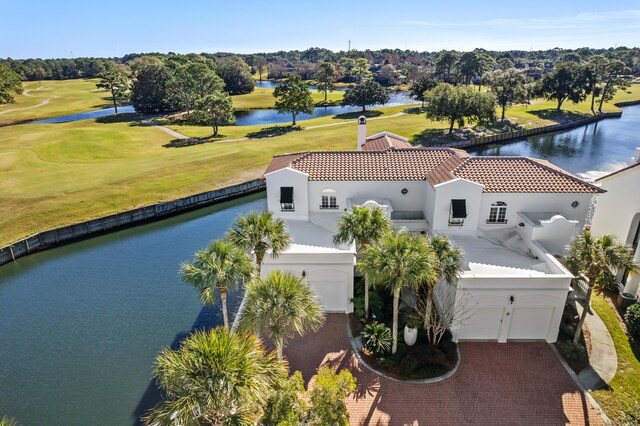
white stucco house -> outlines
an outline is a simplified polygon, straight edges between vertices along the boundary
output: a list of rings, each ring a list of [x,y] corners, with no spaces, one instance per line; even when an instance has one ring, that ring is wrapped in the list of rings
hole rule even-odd
[[[640,148],[636,148],[635,162],[627,167],[597,179],[596,182],[607,192],[599,196],[592,221],[591,228],[593,234],[599,236],[607,234],[613,234],[622,242],[629,244],[635,252],[634,260],[640,264],[640,249],[639,245],[640,233]],[[622,291],[640,297],[640,275],[631,275],[626,271],[618,271],[617,278],[622,287]]]
[[[457,284],[457,290],[469,306],[470,318],[453,333],[456,340],[473,339],[505,341],[512,339],[540,339],[555,342],[572,276],[556,259],[570,239],[583,228],[592,197],[603,190],[576,177],[543,160],[521,157],[472,157],[462,150],[447,148],[412,148],[406,139],[386,132],[366,137],[366,120],[362,116],[359,120],[357,151],[304,152],[275,156],[264,174],[267,189],[268,209],[287,222],[295,243],[278,257],[265,259],[262,271],[264,275],[275,269],[293,270],[304,276],[316,290],[328,311],[349,312],[353,309],[349,301],[353,294],[355,247],[333,246],[332,239],[338,217],[356,205],[382,208],[396,227],[426,234],[445,234],[465,251],[464,271]]]

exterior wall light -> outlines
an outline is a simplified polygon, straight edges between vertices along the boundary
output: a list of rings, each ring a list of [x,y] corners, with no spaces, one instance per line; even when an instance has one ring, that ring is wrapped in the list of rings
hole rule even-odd
[[[514,296],[510,296],[510,303],[513,304],[515,300]]]
[[[577,208],[579,206],[579,202],[577,201],[573,201],[571,204],[571,205],[573,208]]]
[[[402,194],[405,195],[409,192],[408,191],[407,188],[403,188],[401,191]]]
[[[306,272],[307,271],[303,270],[301,275],[303,279],[306,277]]]

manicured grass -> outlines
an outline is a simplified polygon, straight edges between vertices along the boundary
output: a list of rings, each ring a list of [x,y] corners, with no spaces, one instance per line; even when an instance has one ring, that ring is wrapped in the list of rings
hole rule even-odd
[[[270,88],[266,88],[256,87],[252,93],[241,95],[237,95],[232,97],[234,108],[238,110],[251,109],[270,109],[274,107],[275,99],[273,96],[274,89]],[[342,99],[344,92],[338,91],[334,91],[332,92],[328,92],[327,101],[330,103],[334,103],[338,102]],[[324,101],[324,93],[316,90],[311,91],[313,99],[316,104],[320,103]]]
[[[0,246],[36,232],[160,201],[168,200],[260,177],[273,155],[288,152],[312,150],[356,149],[356,114],[348,117],[326,117],[300,122],[305,131],[292,131],[279,136],[226,143],[211,142],[180,148],[166,148],[173,138],[157,128],[131,125],[125,121],[102,124],[91,119],[72,123],[12,126],[0,128]],[[393,115],[407,108],[407,106],[380,108],[381,116],[368,120],[367,131],[372,134],[386,130],[410,138],[428,129],[445,128],[446,124],[426,120],[423,114]],[[260,132],[272,126],[232,126],[220,128],[225,138],[243,137],[252,132]],[[210,127],[172,126],[175,130],[193,137],[208,137],[211,133]],[[538,122],[544,122],[528,108],[522,117]],[[581,113],[582,106],[569,104],[566,109]],[[344,123],[340,125],[315,128],[308,127],[334,123]],[[634,90],[640,100],[639,85]]]
[[[12,104],[0,104],[0,123],[5,123],[54,117],[110,107],[112,106],[109,92],[96,88],[97,79],[76,79],[74,80],[45,80],[37,82],[23,82],[23,88],[31,96],[23,95],[16,95],[16,102]],[[35,107],[41,102],[49,100],[46,104]]]
[[[592,299],[592,306],[604,322],[612,337],[618,358],[618,371],[609,385],[609,389],[601,389],[591,393],[610,418],[615,419],[620,418],[620,412],[630,407],[632,403],[640,404],[640,362],[633,352],[628,337],[620,325],[615,313],[612,308],[602,296],[594,295]]]

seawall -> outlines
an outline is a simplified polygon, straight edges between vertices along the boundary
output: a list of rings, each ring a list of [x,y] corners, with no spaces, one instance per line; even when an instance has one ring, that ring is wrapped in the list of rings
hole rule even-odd
[[[165,218],[192,210],[226,201],[265,190],[265,183],[259,179],[174,200],[141,207],[123,212],[40,232],[0,248],[0,266],[27,255],[76,241],[125,228]]]

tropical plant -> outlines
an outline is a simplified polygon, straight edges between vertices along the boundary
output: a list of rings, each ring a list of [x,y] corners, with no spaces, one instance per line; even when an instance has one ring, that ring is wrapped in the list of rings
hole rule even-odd
[[[303,376],[300,371],[296,371],[286,380],[281,383],[276,389],[265,405],[264,414],[260,423],[266,426],[295,426],[300,425],[306,416],[309,409],[309,406],[303,397],[305,392]]]
[[[292,117],[292,125],[296,126],[296,118],[298,114],[303,113],[313,114],[314,104],[312,96],[308,88],[307,84],[302,81],[301,77],[296,74],[290,74],[285,81],[274,89],[273,95],[276,99],[274,107],[279,113],[290,113]]]
[[[309,425],[319,425],[345,426],[349,425],[349,414],[344,399],[354,391],[357,385],[356,380],[348,370],[344,369],[337,373],[332,369],[325,366],[318,370],[310,396],[312,407],[309,412]]]
[[[585,301],[585,307],[580,318],[573,341],[578,343],[586,316],[590,306],[591,295],[598,277],[605,272],[613,273],[618,270],[627,270],[631,273],[636,273],[640,270],[640,266],[633,261],[633,253],[629,246],[619,242],[614,235],[605,235],[598,237],[594,237],[589,230],[585,230],[572,241],[564,262],[567,267],[572,273],[580,278],[584,277],[588,284],[588,288]]]
[[[154,407],[144,419],[146,425],[154,425],[231,424],[248,425],[255,424],[260,418],[262,408],[287,374],[287,366],[272,353],[266,352],[258,337],[250,334],[236,333],[232,334],[223,327],[206,331],[196,331],[183,342],[178,350],[164,348],[158,356],[154,373],[167,398]]]
[[[637,337],[640,337],[640,303],[635,303],[627,308],[627,310],[624,316],[625,322],[627,325],[631,334]]]
[[[364,294],[356,294],[350,301],[353,305],[354,309],[354,313],[360,318],[365,319],[368,317],[367,312],[365,309],[365,299]],[[376,313],[381,312],[384,307],[384,302],[381,296],[375,291],[369,290],[368,294],[369,308],[371,312]],[[362,291],[358,291],[358,293],[363,293]]]
[[[246,286],[244,308],[239,319],[239,328],[248,331],[254,331],[269,338],[275,344],[278,356],[282,358],[282,351],[288,340],[296,334],[303,335],[310,331],[314,331],[320,328],[324,322],[324,310],[315,293],[308,284],[299,276],[290,272],[275,270],[265,278],[257,278]]]
[[[390,230],[375,244],[369,248],[360,261],[359,266],[363,272],[376,286],[387,289],[393,296],[393,322],[392,335],[393,339],[392,354],[396,354],[398,339],[398,317],[400,293],[403,289],[408,288],[416,289],[422,282],[437,279],[437,270],[433,267],[437,261],[425,238],[419,235],[414,235],[404,231]]]
[[[227,310],[227,292],[237,289],[239,280],[246,279],[251,276],[253,269],[250,257],[244,250],[225,240],[215,240],[207,248],[196,252],[194,262],[181,264],[181,276],[184,282],[192,286],[199,291],[201,300],[206,305],[212,305],[216,303],[216,289],[220,294],[225,329],[229,326]]]
[[[603,291],[617,292],[619,290],[617,280],[615,275],[606,271],[600,274],[596,280],[595,287],[596,290]]]
[[[587,357],[587,352],[585,348],[581,343],[577,343],[572,341],[568,341],[560,345],[560,349],[564,357],[568,359],[579,360],[583,360]]]
[[[379,240],[385,232],[389,230],[391,225],[389,220],[381,209],[377,208],[370,209],[362,206],[354,206],[352,210],[345,214],[339,217],[337,224],[337,231],[333,238],[334,244],[353,244],[355,241],[358,256],[363,256],[371,245]],[[364,309],[364,313],[363,317],[368,318],[369,312],[369,278],[365,275]]]
[[[245,215],[240,215],[233,224],[227,236],[230,241],[239,246],[253,252],[256,271],[256,276],[260,277],[261,268],[263,260],[269,250],[271,253],[272,257],[276,257],[290,246],[292,239],[287,230],[285,222],[282,219],[274,218],[273,213],[269,211],[262,211],[258,212],[252,211]]]
[[[435,257],[436,262],[429,265],[429,271],[425,271],[425,280],[423,283],[423,287],[427,295],[425,306],[424,321],[424,327],[427,332],[427,338],[431,344],[437,344],[439,334],[437,328],[429,327],[430,324],[435,324],[432,317],[439,314],[433,308],[433,290],[439,278],[443,279],[446,285],[455,285],[459,277],[463,270],[463,253],[460,248],[452,244],[450,240],[445,236],[441,235],[435,235],[428,240],[429,245]]]
[[[391,349],[392,339],[391,331],[385,324],[374,321],[373,323],[367,324],[362,332],[362,340],[364,348],[370,352],[377,355],[386,353]]]

